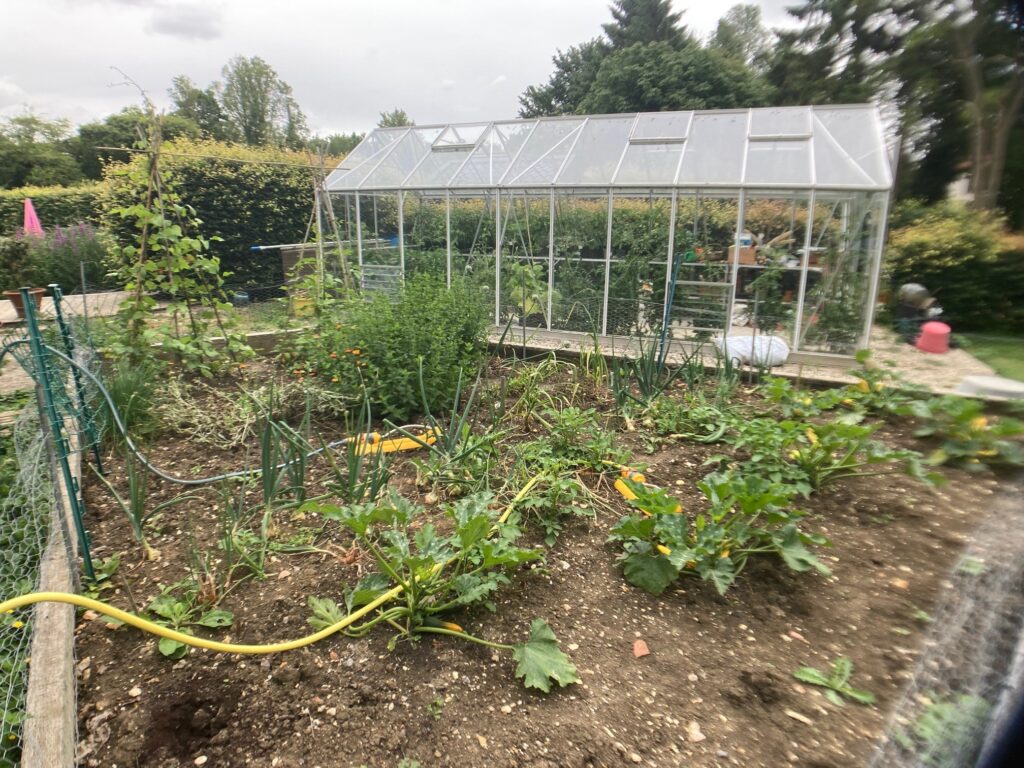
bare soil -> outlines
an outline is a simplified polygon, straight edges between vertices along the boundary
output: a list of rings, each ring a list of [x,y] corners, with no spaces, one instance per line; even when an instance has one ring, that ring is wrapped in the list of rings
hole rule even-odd
[[[821,552],[833,576],[791,573],[775,560],[754,560],[725,598],[698,580],[683,580],[659,598],[629,586],[623,579],[607,532],[627,509],[605,478],[590,476],[586,482],[608,504],[593,517],[573,518],[541,566],[522,570],[499,595],[496,614],[481,610],[455,617],[467,630],[502,643],[524,640],[532,618],[546,618],[578,668],[583,682],[545,695],[521,688],[510,655],[442,636],[387,648],[389,633],[382,629],[359,641],[336,636],[300,651],[270,656],[229,656],[197,650],[176,663],[159,655],[154,637],[83,615],[78,626],[80,736],[84,765],[117,767],[228,766],[398,766],[403,759],[425,766],[774,766],[845,767],[865,765],[918,655],[926,628],[914,612],[932,610],[971,531],[984,519],[1000,486],[997,478],[950,471],[948,484],[935,491],[901,475],[856,479],[822,491],[803,505],[810,513],[803,528],[827,534],[834,546]],[[315,540],[322,553],[274,556],[264,580],[248,579],[234,588],[221,604],[236,614],[235,626],[209,636],[241,643],[265,643],[309,635],[307,595],[342,599],[342,585],[354,582],[365,562],[333,522]],[[159,522],[160,562],[141,562],[126,519],[97,481],[86,479],[85,496],[96,555],[123,552],[123,563],[104,599],[126,609],[140,608],[164,586],[187,576],[188,540],[210,552],[216,537],[216,495],[206,491],[201,502],[171,508]],[[709,470],[701,464],[713,449],[688,443],[663,444],[646,456],[639,435],[619,432],[652,482],[676,493],[688,510],[700,503],[695,485]],[[161,466],[186,473],[236,468],[257,456],[251,446],[218,453],[167,434],[154,442],[148,451]],[[849,656],[856,666],[852,683],[877,695],[877,706],[835,706],[791,675],[801,665],[826,669],[837,656]],[[281,514],[279,538],[311,534],[323,521]],[[422,498],[407,457],[397,462],[395,483],[406,495]],[[153,498],[168,498],[179,490],[153,480]],[[910,444],[897,426],[884,428],[888,441]],[[637,639],[645,641],[650,655],[634,656]],[[113,478],[124,477],[116,457],[110,457]]]

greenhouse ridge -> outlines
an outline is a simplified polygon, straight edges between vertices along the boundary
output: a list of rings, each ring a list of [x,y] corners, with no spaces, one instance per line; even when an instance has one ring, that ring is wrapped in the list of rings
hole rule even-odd
[[[892,187],[895,142],[886,136],[877,106],[864,104],[557,117],[378,129],[370,133],[327,179],[328,192],[387,190],[451,190],[558,188],[736,188],[888,191]]]

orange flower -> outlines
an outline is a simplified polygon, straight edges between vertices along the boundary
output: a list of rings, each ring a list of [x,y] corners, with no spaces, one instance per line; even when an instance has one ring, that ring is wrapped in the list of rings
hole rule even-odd
[[[352,354],[357,356],[361,354],[360,350],[357,348],[352,350]]]
[[[329,356],[332,359],[337,359],[338,356],[336,352],[331,352]]]

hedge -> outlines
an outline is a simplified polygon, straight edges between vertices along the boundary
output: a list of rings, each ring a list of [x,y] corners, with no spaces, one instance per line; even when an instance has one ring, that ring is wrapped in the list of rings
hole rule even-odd
[[[101,182],[71,187],[26,187],[0,191],[0,236],[13,235],[23,224],[24,198],[30,198],[43,226],[47,228],[55,226],[68,227],[84,221],[96,224],[101,220],[101,199],[104,187]]]
[[[192,206],[203,223],[202,234],[207,237],[218,236],[222,241],[212,243],[211,252],[220,258],[222,270],[232,273],[225,281],[232,285],[257,286],[279,283],[283,280],[280,254],[276,251],[252,252],[250,246],[302,242],[313,206],[313,180],[306,154],[271,148],[224,144],[217,142],[180,139],[166,144],[162,162],[183,202]],[[125,163],[109,165],[104,173],[108,189],[104,196],[104,223],[124,245],[132,241],[133,231],[118,217],[109,213],[112,209],[127,204],[131,194],[125,178]],[[130,162],[144,162],[140,156]],[[282,163],[286,165],[270,165],[261,163]]]
[[[910,202],[895,212],[887,250],[886,265],[894,299],[899,286],[908,282],[920,283],[936,296],[944,311],[944,317],[956,331],[987,330],[1024,331],[1024,252],[1006,237],[1002,219],[955,203],[943,203],[927,209]]]

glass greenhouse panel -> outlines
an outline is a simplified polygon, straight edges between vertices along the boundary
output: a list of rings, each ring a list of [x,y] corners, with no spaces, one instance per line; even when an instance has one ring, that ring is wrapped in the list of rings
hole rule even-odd
[[[495,123],[486,133],[463,165],[450,180],[450,187],[489,187],[497,184],[517,156],[536,126],[535,122],[518,121],[505,123]]]
[[[450,248],[452,253],[452,277],[463,281],[479,294],[482,302],[492,311],[494,306],[495,272],[495,195],[488,193],[482,193],[476,196],[451,197],[450,208],[451,232]]]
[[[403,212],[404,262],[406,277],[422,274],[428,274],[441,279],[446,279],[448,271],[446,224],[446,198],[406,193],[404,197]]]
[[[800,137],[809,138],[811,134],[811,109],[807,107],[780,107],[776,108],[755,109],[751,110],[749,135],[750,139],[778,137]]]
[[[812,267],[804,280],[804,253],[807,241],[807,228],[809,192],[782,197],[773,193],[747,193],[743,236],[751,239],[758,247],[753,259],[745,258],[741,247],[741,263],[737,269],[733,323],[758,334],[769,334],[781,337],[792,347],[801,287],[814,289],[820,280],[820,271]]]
[[[824,133],[870,179],[872,186],[887,188],[891,185],[891,173],[886,146],[877,112],[874,108],[817,108],[815,112],[815,134]]]
[[[626,336],[639,334],[652,335],[660,329],[663,317],[671,209],[671,190],[662,189],[629,196],[614,194],[612,208],[612,241],[606,328],[606,333]]]
[[[629,140],[643,140],[669,142],[685,140],[688,136],[694,112],[666,112],[664,113],[655,113],[641,114],[637,116],[635,126]]]
[[[809,140],[777,140],[773,141],[753,140],[747,144],[747,156],[745,174],[745,183],[750,184],[781,185],[809,185],[811,181],[811,156]]]
[[[741,184],[747,127],[748,113],[707,113],[695,115],[685,150],[678,180],[678,185],[736,185]]]
[[[616,184],[631,185],[656,184],[672,184],[675,180],[683,153],[684,143],[637,143],[628,145],[614,180]]]
[[[341,161],[337,167],[326,179],[326,188],[331,189],[352,171],[359,168],[369,162],[366,172],[383,157],[385,151],[407,131],[404,127],[390,130],[377,130],[372,132],[351,152]]]
[[[736,221],[739,210],[738,197],[725,197],[699,192],[695,194],[678,195],[673,244],[672,282],[670,286],[670,305],[667,315],[669,322],[669,337],[678,340],[703,341],[727,328],[728,309],[731,296],[733,270],[731,256],[736,237]]]
[[[551,121],[542,121],[538,123],[521,150],[504,175],[501,181],[504,185],[527,186],[552,184],[584,122],[584,119],[560,119]]]
[[[553,307],[551,328],[555,330],[591,333],[601,333],[603,319],[608,217],[607,194],[580,196],[562,194],[555,197],[554,245],[553,252],[554,265],[552,303]]]
[[[855,193],[846,197],[825,197],[815,211],[811,255],[812,265],[820,271],[820,279],[816,285],[807,287],[804,299],[799,342],[799,350],[848,355],[853,354],[861,344],[866,315],[871,306],[870,279],[884,225],[885,195],[874,193]]]
[[[360,183],[361,188],[388,189],[400,189],[404,181],[429,152],[433,143],[442,132],[442,128],[413,128],[390,149],[386,153],[381,161],[367,173]]]
[[[820,187],[873,187],[877,184],[866,171],[856,163],[853,159],[828,131],[820,130],[814,136],[814,152],[815,184]]]
[[[559,185],[609,185],[612,180],[635,120],[634,116],[625,118],[591,118],[581,130],[579,137],[573,143],[571,153],[556,180]]]
[[[501,286],[499,325],[512,320],[513,327],[543,329],[549,328],[551,312],[549,270],[550,199],[548,194],[532,194],[517,191],[502,195]]]

